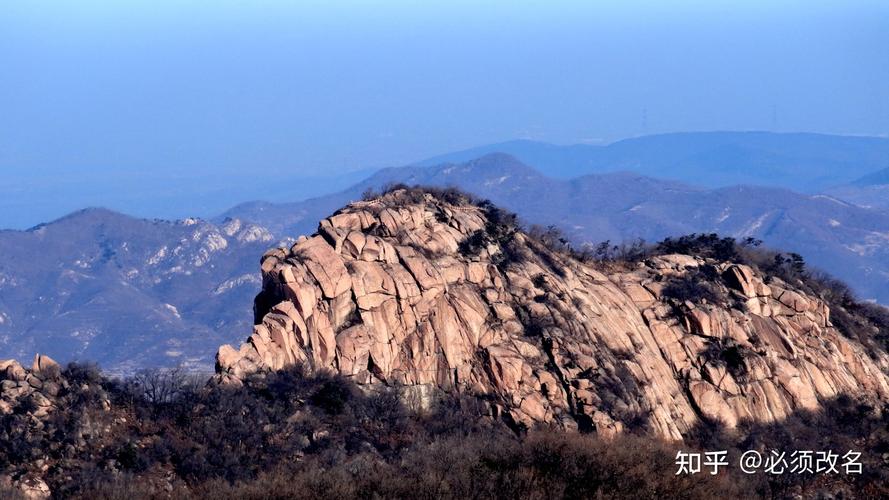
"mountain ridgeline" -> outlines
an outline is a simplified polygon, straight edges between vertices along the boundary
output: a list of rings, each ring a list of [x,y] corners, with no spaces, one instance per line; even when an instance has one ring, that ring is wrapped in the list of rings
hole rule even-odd
[[[524,227],[515,214],[456,190],[399,186],[348,205],[320,221],[315,233],[266,252],[261,261],[262,287],[254,302],[255,323],[246,343],[220,346],[211,380],[182,371],[140,371],[133,377],[109,379],[92,366],[76,362],[63,366],[40,354],[29,367],[11,359],[0,364],[0,494],[6,498],[468,498],[636,498],[640,495],[673,498],[836,496],[882,497],[889,493],[885,454],[889,416],[889,315],[883,307],[856,301],[844,285],[809,272],[801,258],[760,249],[757,241],[707,235],[670,238],[658,244],[576,250],[555,228]],[[748,449],[861,450],[862,475],[744,474],[731,466],[719,474],[675,475],[677,451],[727,449],[733,460]],[[241,233],[230,220],[226,241]]]
[[[256,203],[234,208],[223,216],[252,221],[273,231],[294,236],[313,232],[317,221],[338,208],[361,197],[364,191],[398,183],[460,188],[515,212],[527,223],[559,226],[575,244],[596,244],[609,240],[615,244],[641,239],[651,242],[690,233],[716,233],[741,239],[748,237],[760,239],[768,246],[803,255],[810,264],[847,282],[863,298],[889,305],[889,212],[863,208],[830,196],[802,194],[777,188],[746,185],[711,189],[629,173],[593,174],[566,180],[549,177],[509,155],[496,153],[463,163],[387,169],[343,192],[302,202],[283,204]]]
[[[889,210],[889,168],[866,175],[850,183],[834,187],[830,189],[826,190],[827,193],[860,206],[884,210]]]
[[[417,163],[421,166],[436,166],[445,163],[463,163],[493,153],[509,154],[555,178],[568,179],[593,174],[632,172],[649,177],[664,178],[710,188],[717,188],[740,184],[778,187],[813,194],[835,186],[852,182],[865,175],[868,181],[877,180],[872,173],[889,168],[889,139],[878,137],[841,136],[805,133],[732,132],[695,132],[651,135],[622,140],[606,145],[576,144],[562,146],[527,140],[510,141],[439,155]]]

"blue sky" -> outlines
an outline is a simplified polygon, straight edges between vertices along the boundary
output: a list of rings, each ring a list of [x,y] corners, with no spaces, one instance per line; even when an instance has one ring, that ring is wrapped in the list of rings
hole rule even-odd
[[[0,227],[25,227],[86,205],[104,205],[139,215],[163,216],[208,215],[236,202],[258,197],[283,199],[300,195],[300,176],[322,177],[367,168],[400,164],[450,150],[520,137],[559,143],[602,143],[646,133],[698,130],[772,130],[874,135],[889,135],[889,4],[880,1],[466,2],[100,1],[33,1],[0,3]]]

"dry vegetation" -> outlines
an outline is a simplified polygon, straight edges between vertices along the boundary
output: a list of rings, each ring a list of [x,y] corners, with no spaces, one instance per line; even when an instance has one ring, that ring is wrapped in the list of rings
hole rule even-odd
[[[733,498],[841,491],[866,495],[888,494],[889,477],[879,462],[882,453],[889,452],[886,413],[845,398],[832,402],[824,413],[800,414],[779,425],[746,425],[730,434],[711,424],[701,425],[684,446],[630,434],[608,442],[593,436],[539,428],[518,434],[501,423],[481,417],[483,406],[477,399],[442,396],[429,411],[413,411],[404,405],[396,387],[367,395],[344,378],[322,374],[309,376],[297,368],[253,380],[243,387],[198,386],[176,372],[149,372],[127,381],[107,380],[93,366],[69,365],[61,375],[71,381],[69,392],[59,395],[60,407],[39,429],[29,421],[24,407],[0,419],[0,466],[9,471],[41,470],[57,498],[513,498]],[[718,475],[675,476],[675,455],[678,449],[726,449],[733,453],[762,446],[783,449],[859,449],[867,456],[864,476],[747,476],[731,468]]]

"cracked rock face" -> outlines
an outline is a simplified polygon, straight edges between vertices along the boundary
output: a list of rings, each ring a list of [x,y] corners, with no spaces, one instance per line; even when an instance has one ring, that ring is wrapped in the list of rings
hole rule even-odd
[[[889,398],[888,360],[884,352],[871,358],[860,344],[843,336],[831,324],[828,306],[778,280],[766,281],[747,266],[680,255],[656,256],[628,270],[605,273],[566,256],[554,253],[518,231],[508,240],[477,237],[493,231],[488,209],[466,204],[450,204],[430,195],[395,191],[373,201],[353,203],[320,223],[317,234],[301,238],[292,248],[271,250],[262,259],[263,291],[256,299],[256,325],[248,340],[238,348],[223,345],[216,356],[219,379],[236,383],[246,375],[300,363],[313,370],[332,369],[360,383],[406,386],[427,395],[435,388],[475,395],[490,401],[492,413],[528,426],[539,423],[594,430],[606,436],[640,424],[653,434],[677,440],[702,419],[719,420],[731,427],[744,420],[775,421],[798,409],[816,409],[820,401],[844,393]],[[733,305],[669,301],[662,293],[667,282],[704,268],[714,277],[711,286],[733,300]]]

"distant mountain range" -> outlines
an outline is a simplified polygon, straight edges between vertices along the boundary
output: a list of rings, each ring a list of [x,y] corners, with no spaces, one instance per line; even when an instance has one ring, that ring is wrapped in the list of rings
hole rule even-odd
[[[457,186],[515,211],[528,223],[559,225],[576,243],[644,239],[652,242],[671,235],[704,232],[761,238],[771,247],[801,253],[810,263],[848,282],[862,297],[889,304],[889,211],[859,207],[832,191],[817,195],[824,184],[866,192],[885,204],[889,188],[881,183],[880,164],[886,140],[794,134],[686,134],[702,141],[695,154],[691,138],[674,135],[635,139],[606,147],[580,146],[561,147],[521,141],[448,155],[454,162],[432,165],[446,156],[405,167],[384,169],[342,191],[292,203],[253,202],[240,205],[209,221],[189,219],[175,222],[137,219],[102,209],[85,210],[26,231],[0,231],[0,357],[26,359],[39,351],[61,360],[91,359],[113,372],[127,373],[142,366],[183,364],[198,369],[211,369],[214,347],[242,339],[252,323],[252,299],[260,288],[259,259],[267,248],[314,231],[320,219],[361,196],[365,190],[393,183]],[[793,181],[791,163],[760,163],[763,158],[811,158],[812,179],[798,179],[799,189],[811,188],[811,195],[780,188],[748,185],[711,188],[708,184],[750,179],[772,168],[781,175],[755,178]],[[473,157],[487,149],[518,149],[524,160],[502,153]],[[665,168],[683,158],[698,158],[679,170]],[[708,159],[733,158],[708,171]],[[667,180],[625,171],[634,170],[675,179]],[[701,174],[699,182],[675,181],[680,174],[692,181]],[[602,157],[621,158],[604,167]],[[278,193],[288,186],[272,181]]]
[[[747,186],[706,189],[629,173],[591,175],[565,180],[547,177],[508,154],[492,154],[463,164],[448,164],[431,167],[414,166],[384,170],[343,192],[303,202],[284,204],[257,203],[232,209],[224,216],[249,220],[289,236],[313,233],[318,220],[331,210],[359,197],[363,191],[396,182],[416,184],[459,187],[515,211],[529,223],[560,226],[577,242],[625,241],[640,238],[653,242],[667,236],[699,232],[712,232],[739,237],[753,236],[774,248],[801,253],[814,265],[848,282],[864,298],[889,303],[889,213],[865,209],[826,195],[805,195],[778,188]]]
[[[25,360],[40,352],[64,361],[78,359],[96,361],[113,373],[130,372],[142,366],[183,364],[196,369],[212,370],[214,351],[218,344],[238,338],[252,325],[252,300],[259,287],[258,259],[267,248],[275,244],[272,234],[260,227],[232,220],[216,225],[194,219],[175,222],[142,220],[101,209],[88,209],[27,231],[0,231],[0,358],[14,357]]]
[[[514,141],[483,146],[438,156],[416,163],[420,166],[431,166],[447,163],[461,163],[495,152],[510,154],[550,177],[567,179],[590,174],[629,171],[650,177],[670,179],[710,188],[742,184],[781,187],[803,192],[813,193],[851,182],[880,170],[889,168],[889,138],[841,136],[803,133],[735,132],[702,132],[655,135],[623,140],[604,146],[580,144],[561,146],[531,141]]]

